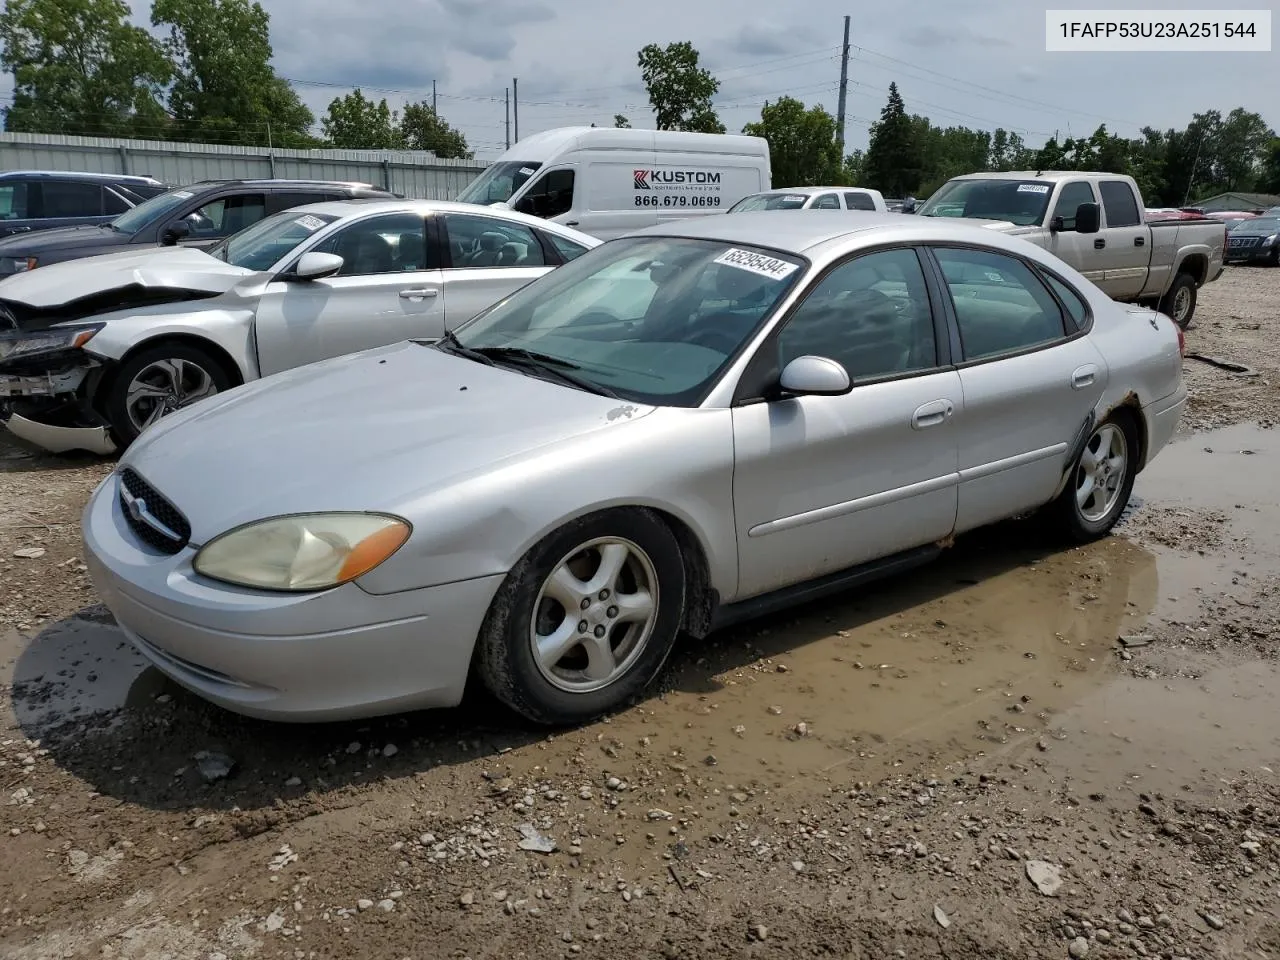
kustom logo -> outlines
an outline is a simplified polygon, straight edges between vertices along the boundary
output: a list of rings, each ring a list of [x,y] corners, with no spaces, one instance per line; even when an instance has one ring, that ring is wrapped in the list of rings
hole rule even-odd
[[[634,170],[634,181],[635,189],[650,190],[651,188],[648,179],[650,172],[649,170]]]
[[[637,169],[633,171],[635,190],[654,190],[653,184],[668,185],[681,185],[718,186],[721,182],[721,172],[682,170]]]

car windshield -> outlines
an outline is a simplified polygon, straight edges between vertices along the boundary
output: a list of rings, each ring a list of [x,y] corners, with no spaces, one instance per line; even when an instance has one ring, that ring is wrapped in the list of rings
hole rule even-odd
[[[111,223],[112,227],[121,232],[133,234],[169,214],[194,196],[195,192],[189,188],[176,188],[157,195],[115,218]]]
[[[483,172],[462,191],[457,198],[459,202],[487,205],[495,203],[508,201],[518,189],[523,186],[542,164],[535,162],[506,161],[493,164]]]
[[[208,251],[212,255],[232,265],[258,271],[268,270],[297,246],[322,228],[338,219],[334,215],[304,212],[294,209],[273,215],[226,239]]]
[[[1265,234],[1277,232],[1280,228],[1280,217],[1260,217],[1238,222],[1232,229],[1238,229],[1242,232]]]
[[[953,180],[943,185],[917,211],[918,215],[928,217],[958,217],[1005,221],[1024,226],[1042,223],[1052,191],[1052,184],[1038,181],[1009,179],[976,179],[972,180]]]
[[[774,251],[711,240],[661,237],[633,237],[611,241],[552,271],[457,329],[455,343],[470,350],[518,349],[540,355],[609,393],[636,402],[689,407],[697,405],[740,349],[804,272],[805,260]]]
[[[800,194],[772,193],[771,194],[758,194],[746,197],[734,204],[727,212],[744,212],[785,209],[801,209],[810,198],[806,195]]]

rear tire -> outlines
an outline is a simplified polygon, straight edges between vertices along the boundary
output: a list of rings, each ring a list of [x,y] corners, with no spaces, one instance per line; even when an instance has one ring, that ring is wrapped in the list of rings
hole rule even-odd
[[[1198,290],[1195,278],[1187,273],[1180,273],[1175,278],[1174,282],[1160,303],[1159,311],[1169,316],[1184,331],[1190,327],[1198,299]]]
[[[106,388],[103,409],[119,448],[125,449],[150,425],[172,412],[231,388],[235,382],[221,362],[209,352],[189,343],[169,341],[144,348],[126,357],[114,371]]]
[[[1095,427],[1081,453],[1071,467],[1068,482],[1059,496],[1050,506],[1048,513],[1057,531],[1075,543],[1086,543],[1109,535],[1128,504],[1137,475],[1139,450],[1138,434],[1133,415],[1126,410],[1119,410]]]
[[[686,595],[685,565],[677,539],[663,521],[649,510],[609,510],[572,521],[539,542],[512,569],[497,592],[479,633],[475,662],[479,678],[496,698],[529,720],[545,725],[580,724],[620,707],[646,687],[661,670],[681,629]]]

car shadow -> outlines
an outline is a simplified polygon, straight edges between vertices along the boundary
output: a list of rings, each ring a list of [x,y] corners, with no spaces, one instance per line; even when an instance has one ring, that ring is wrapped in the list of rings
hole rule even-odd
[[[0,424],[0,473],[18,473],[72,470],[115,461],[115,456],[105,457],[83,451],[54,454],[28,443],[13,435]]]
[[[565,731],[547,731],[518,718],[473,684],[460,707],[354,722],[294,725],[251,720],[217,708],[178,687],[145,662],[115,626],[109,612],[99,605],[52,625],[30,640],[17,658],[12,684],[12,708],[24,736],[40,740],[54,762],[102,795],[155,810],[263,810],[290,798],[329,793],[368,782],[412,777],[427,770],[492,758],[495,768],[506,764],[500,755]],[[1063,549],[1031,521],[1012,521],[963,537],[933,563],[862,588],[775,614],[698,640],[683,637],[662,676],[641,701],[651,711],[671,692],[705,694],[722,689],[717,678],[769,657],[787,656],[841,632],[894,616],[1059,553]]]

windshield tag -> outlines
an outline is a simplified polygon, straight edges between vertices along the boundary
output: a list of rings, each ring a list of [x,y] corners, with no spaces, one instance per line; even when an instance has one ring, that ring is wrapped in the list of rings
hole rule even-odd
[[[799,268],[796,264],[743,249],[734,248],[727,251],[712,262],[734,267],[774,279],[783,279]]]
[[[521,167],[518,172],[521,176],[522,175],[528,176],[535,172],[535,168],[525,166],[527,167]]]
[[[809,199],[805,196],[801,195],[789,195],[782,198],[782,202],[798,202],[802,203]]]
[[[194,194],[188,191],[178,191],[173,194],[174,196],[184,200],[191,198]]]
[[[1018,193],[1047,194],[1051,188],[1047,185],[1039,184],[1020,184],[1017,189]]]
[[[304,215],[295,219],[294,222],[308,231],[314,231],[324,226],[324,221],[311,215]]]

